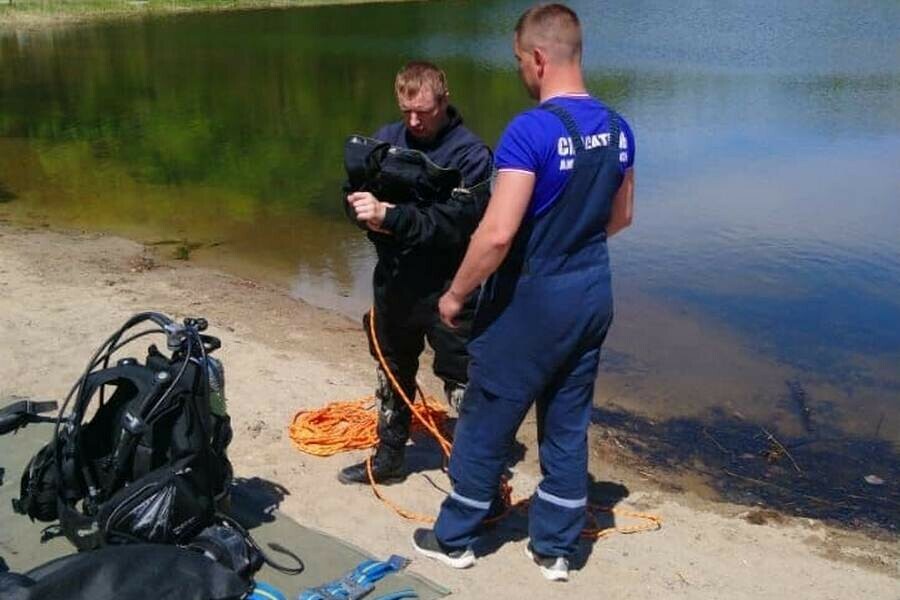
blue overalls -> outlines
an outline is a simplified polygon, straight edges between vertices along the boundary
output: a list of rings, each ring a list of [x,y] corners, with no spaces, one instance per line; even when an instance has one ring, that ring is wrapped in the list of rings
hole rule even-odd
[[[545,104],[540,107],[555,113],[564,124],[575,146],[574,168],[565,188],[547,212],[523,222],[506,260],[483,288],[470,341],[470,381],[456,428],[449,472],[454,488],[444,502],[434,530],[439,542],[450,547],[465,547],[474,543],[482,520],[491,512],[517,430],[532,404],[536,403],[540,463],[543,477],[530,504],[529,531],[534,551],[544,556],[568,556],[574,552],[585,520],[587,500],[587,435],[600,350],[612,319],[613,306],[605,227],[609,218],[612,201],[624,178],[619,163],[619,119],[610,111],[610,144],[586,149],[572,115],[557,105]]]

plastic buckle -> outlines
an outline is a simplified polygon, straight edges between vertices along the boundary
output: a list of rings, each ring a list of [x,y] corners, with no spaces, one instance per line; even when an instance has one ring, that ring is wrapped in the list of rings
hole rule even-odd
[[[374,584],[367,582],[359,583],[348,578],[340,579],[340,586],[345,593],[348,600],[357,600],[363,597],[374,589]]]
[[[123,426],[131,435],[136,436],[141,435],[146,429],[146,423],[142,420],[134,415],[130,412],[126,411],[123,417]]]
[[[410,561],[408,558],[398,555],[391,555],[387,561],[386,561],[394,571],[399,571],[403,569],[409,565]]]

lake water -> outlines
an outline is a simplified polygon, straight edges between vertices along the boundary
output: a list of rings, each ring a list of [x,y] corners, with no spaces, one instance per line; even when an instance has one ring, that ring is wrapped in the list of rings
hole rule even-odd
[[[841,477],[856,484],[874,467],[890,487],[877,492],[898,506],[900,411],[900,7],[896,0],[694,1],[609,3],[581,0],[570,3],[581,15],[586,31],[585,63],[590,89],[630,119],[637,136],[636,224],[611,242],[618,312],[598,390],[599,424],[626,414],[633,424],[690,423],[682,447],[711,427],[740,433],[733,443],[749,446],[769,443],[757,434],[765,428],[800,448],[817,448],[808,462],[842,462]],[[530,105],[514,70],[510,32],[523,3],[483,0],[205,14],[0,35],[0,217],[125,234],[148,243],[181,240],[202,245],[191,258],[284,283],[299,297],[355,315],[367,308],[373,249],[340,212],[343,138],[398,118],[392,92],[392,77],[403,61],[425,57],[446,68],[453,98],[470,127],[493,146],[508,119]]]

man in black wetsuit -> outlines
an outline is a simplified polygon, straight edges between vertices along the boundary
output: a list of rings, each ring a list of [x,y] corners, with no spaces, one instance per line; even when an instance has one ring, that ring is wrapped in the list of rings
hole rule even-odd
[[[434,372],[444,383],[444,390],[450,405],[457,409],[467,382],[468,355],[466,349],[476,295],[471,293],[457,329],[447,328],[438,317],[437,302],[458,267],[486,205],[488,185],[478,187],[485,192],[461,195],[435,203],[392,203],[390,198],[378,198],[371,192],[354,190],[349,184],[345,188],[348,214],[366,227],[379,257],[373,275],[375,333],[387,364],[410,400],[415,398],[417,369],[426,337],[434,352]],[[404,120],[382,127],[373,137],[397,147],[419,150],[440,167],[459,170],[464,188],[470,188],[491,179],[492,155],[488,146],[462,124],[461,114],[450,104],[445,74],[430,62],[413,62],[406,65],[396,76],[395,93]],[[377,482],[397,481],[405,478],[404,451],[411,425],[411,412],[379,366],[376,395],[379,401],[378,434],[380,439],[372,461],[373,475]],[[342,483],[365,483],[368,479],[365,461],[345,468],[338,475]],[[369,336],[368,314],[363,323]],[[375,354],[370,338],[370,350]]]

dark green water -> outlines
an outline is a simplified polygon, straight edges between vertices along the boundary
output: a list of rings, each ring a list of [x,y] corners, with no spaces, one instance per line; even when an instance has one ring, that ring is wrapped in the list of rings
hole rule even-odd
[[[591,90],[628,117],[637,134],[637,210],[635,226],[611,242],[617,285],[617,321],[608,346],[599,394],[602,405],[641,418],[673,424],[677,448],[702,445],[707,427],[730,433],[732,444],[766,450],[761,425],[810,452],[809,465],[841,464],[841,480],[896,504],[900,434],[900,32],[900,6],[895,0],[756,2],[609,3],[572,1],[586,23],[586,69]],[[356,315],[368,302],[372,249],[339,212],[343,138],[398,118],[392,94],[393,73],[408,59],[427,57],[447,69],[453,99],[471,127],[493,145],[509,117],[529,105],[513,67],[510,32],[522,3],[489,1],[343,7],[186,16],[0,36],[0,217],[119,232],[144,241],[179,240],[216,245],[196,250],[192,257],[245,274],[273,278],[308,300]],[[861,478],[874,470],[893,487],[866,488]]]

